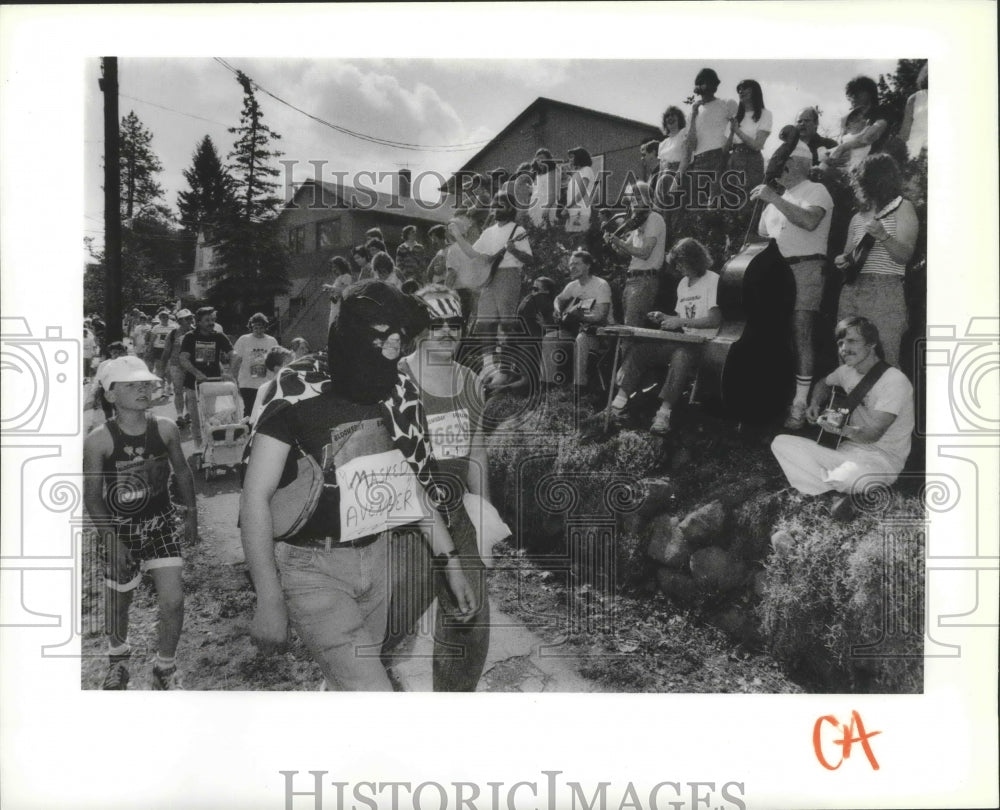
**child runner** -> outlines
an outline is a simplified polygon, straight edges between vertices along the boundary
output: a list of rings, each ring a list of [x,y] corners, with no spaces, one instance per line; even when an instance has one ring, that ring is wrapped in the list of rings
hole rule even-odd
[[[152,668],[151,687],[155,690],[182,689],[174,657],[183,625],[183,604],[181,547],[175,527],[175,511],[167,488],[172,467],[186,511],[184,531],[188,543],[197,537],[197,517],[193,476],[185,460],[176,426],[168,419],[147,414],[158,379],[137,356],[125,356],[103,363],[99,377],[107,398],[117,408],[115,417],[88,435],[84,444],[85,508],[101,533],[105,562],[107,604],[105,624],[109,645],[109,668],[103,683],[104,690],[126,690],[129,679],[128,613],[133,590],[139,585],[144,571],[151,573],[158,597],[158,625],[157,654]]]

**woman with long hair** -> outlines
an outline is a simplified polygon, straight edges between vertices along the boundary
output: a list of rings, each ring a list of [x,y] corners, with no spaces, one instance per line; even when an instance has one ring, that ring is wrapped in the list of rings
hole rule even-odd
[[[874,154],[865,158],[853,172],[853,181],[857,197],[862,209],[852,218],[844,251],[833,260],[839,268],[846,268],[853,252],[861,265],[856,281],[844,285],[839,300],[838,320],[854,316],[866,317],[878,327],[885,359],[890,365],[899,366],[901,339],[908,325],[903,283],[907,265],[913,257],[919,233],[919,222],[914,205],[902,196],[903,180],[898,164],[889,154]],[[863,241],[871,246],[866,255],[856,249]]]
[[[848,170],[856,168],[867,155],[878,153],[889,136],[888,114],[878,104],[878,89],[874,80],[865,76],[859,76],[846,83],[845,94],[850,105],[850,112],[841,120],[842,134],[840,144],[829,152],[827,161],[835,166],[845,166]]]
[[[661,129],[665,138],[659,144],[658,157],[660,164],[657,187],[654,191],[654,199],[658,208],[667,208],[666,199],[669,192],[680,191],[682,181],[681,166],[686,160],[688,154],[687,141],[687,125],[685,116],[682,110],[676,106],[671,105],[663,112]]]
[[[773,122],[772,113],[765,108],[762,91],[759,83],[751,79],[745,79],[736,86],[739,99],[736,116],[732,126],[733,137],[728,168],[743,173],[743,187],[748,190],[762,183],[764,175],[764,165],[762,149],[772,129]]]
[[[566,194],[566,220],[565,229],[567,233],[586,233],[590,226],[591,202],[595,180],[595,174],[592,166],[593,162],[589,151],[582,147],[576,147],[567,151],[570,158]]]
[[[544,223],[551,227],[556,222],[558,188],[556,184],[555,161],[550,150],[541,148],[536,151],[531,167],[534,174],[534,181],[529,212],[532,223],[537,227],[541,227]]]

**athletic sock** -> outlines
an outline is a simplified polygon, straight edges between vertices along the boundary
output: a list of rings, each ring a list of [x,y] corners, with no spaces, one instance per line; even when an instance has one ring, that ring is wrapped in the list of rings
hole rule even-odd
[[[612,408],[617,409],[622,409],[628,404],[628,395],[623,391],[619,390],[612,403]]]
[[[117,645],[112,644],[109,639],[108,648],[109,663],[113,665],[117,663],[127,663],[130,657],[131,649],[128,643]]]
[[[169,658],[165,657],[158,652],[153,663],[153,667],[161,672],[170,670],[176,668],[176,656],[170,657]]]
[[[796,375],[796,389],[793,404],[808,405],[808,398],[812,380],[811,376]]]

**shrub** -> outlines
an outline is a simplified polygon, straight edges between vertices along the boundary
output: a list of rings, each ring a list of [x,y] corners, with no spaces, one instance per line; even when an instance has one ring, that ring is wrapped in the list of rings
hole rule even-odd
[[[623,531],[620,517],[638,505],[634,500],[640,480],[656,460],[658,440],[646,433],[625,430],[602,442],[583,443],[576,429],[575,404],[565,392],[549,395],[545,406],[533,412],[512,416],[499,424],[488,440],[488,451],[495,502],[512,528],[519,525],[525,529],[516,541],[523,548],[534,553],[555,554],[570,558],[578,575],[595,584],[611,585],[606,577],[612,560],[606,547],[612,531],[614,536],[613,563],[618,584],[633,575],[642,564],[638,538]],[[494,405],[498,414],[508,410],[510,403]]]
[[[921,501],[896,495],[887,509],[876,514],[864,514],[847,524],[832,523],[820,501],[787,510],[774,528],[788,533],[796,542],[777,547],[767,562],[767,582],[758,611],[760,625],[770,651],[791,669],[822,687],[841,689],[846,683],[853,691],[907,693],[922,692],[924,519]]]

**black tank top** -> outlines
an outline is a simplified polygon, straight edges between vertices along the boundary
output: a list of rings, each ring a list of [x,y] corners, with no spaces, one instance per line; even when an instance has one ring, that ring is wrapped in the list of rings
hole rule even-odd
[[[156,418],[147,414],[145,434],[136,436],[122,432],[116,421],[110,420],[105,424],[114,442],[113,451],[104,463],[105,501],[107,508],[114,516],[131,520],[143,520],[170,510],[171,504],[168,487],[171,468],[166,446],[158,430]]]

